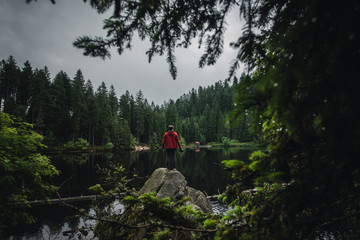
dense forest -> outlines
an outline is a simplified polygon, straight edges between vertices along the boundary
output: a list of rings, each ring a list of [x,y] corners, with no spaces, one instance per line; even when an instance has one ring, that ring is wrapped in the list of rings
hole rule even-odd
[[[236,159],[223,161],[225,167],[231,169],[234,181],[218,199],[232,207],[227,213],[216,215],[207,215],[184,205],[184,201],[172,202],[168,199],[159,199],[150,193],[139,196],[129,190],[122,202],[129,206],[131,225],[123,221],[120,214],[101,214],[95,230],[100,239],[133,238],[136,231],[143,231],[148,239],[242,239],[274,240],[285,239],[360,239],[360,211],[360,127],[357,114],[360,104],[357,81],[360,77],[358,66],[360,62],[359,38],[360,1],[282,0],[263,1],[253,0],[234,0],[186,1],[168,0],[146,1],[90,0],[85,1],[101,15],[111,8],[114,13],[104,21],[105,37],[81,36],[73,44],[89,56],[110,57],[110,48],[116,48],[119,54],[130,48],[134,35],[138,34],[142,40],[149,40],[151,45],[147,52],[150,61],[154,55],[166,56],[172,78],[177,78],[175,49],[179,47],[187,48],[194,41],[205,48],[199,63],[200,67],[215,64],[223,51],[227,17],[233,9],[238,10],[238,22],[231,22],[243,30],[231,45],[237,53],[230,66],[230,78],[236,75],[241,62],[246,66],[240,80],[219,82],[213,86],[192,91],[175,101],[170,101],[160,107],[148,103],[141,92],[134,97],[127,93],[117,99],[113,87],[108,91],[104,83],[95,92],[88,80],[86,85],[80,70],[72,80],[62,71],[50,82],[48,69],[32,70],[28,62],[21,71],[12,57],[1,63],[1,102],[3,111],[33,123],[37,131],[45,136],[48,144],[71,141],[81,137],[96,145],[112,144],[119,145],[132,139],[145,142],[159,139],[167,123],[173,124],[185,140],[216,141],[221,135],[242,140],[257,139],[240,128],[247,128],[249,123],[255,130],[261,125],[266,147],[251,154],[249,163]],[[34,154],[37,146],[41,146],[41,136],[33,133],[28,124],[16,123],[5,114],[0,114],[2,124],[0,139],[0,182],[10,190],[1,196],[0,215],[8,217],[19,213],[13,203],[26,202],[26,195],[34,191],[21,189],[21,175],[33,180],[41,193],[51,188],[41,182],[41,173],[55,175],[46,159]],[[111,196],[127,183],[121,175],[124,169],[115,165],[114,170],[105,172],[115,177],[116,189],[105,189],[98,185],[98,189]],[[239,121],[238,127],[230,127],[222,122],[227,112],[231,112],[228,121]],[[231,88],[235,88],[234,104],[230,104]],[[9,207],[13,207],[13,212],[7,213]]]
[[[233,102],[234,88],[238,80],[218,82],[211,86],[193,89],[176,100],[165,101],[162,107],[148,102],[140,89],[134,97],[127,91],[118,98],[113,86],[107,87],[103,81],[95,91],[90,80],[85,81],[82,71],[78,70],[73,78],[69,77],[65,72],[61,71],[51,80],[48,68],[38,69],[33,69],[27,60],[21,69],[11,55],[7,60],[3,59],[0,64],[0,82],[1,88],[0,105],[4,112],[23,120],[34,125],[36,131],[45,137],[45,143],[49,146],[61,146],[84,139],[92,146],[112,146],[123,149],[132,149],[134,142],[149,144],[153,146],[160,145],[162,137],[167,125],[173,124],[180,135],[183,142],[199,141],[203,143],[221,141],[223,137],[234,139],[244,142],[260,139],[258,135],[250,132],[245,119],[235,126],[227,125],[225,120],[227,115],[234,107]]]

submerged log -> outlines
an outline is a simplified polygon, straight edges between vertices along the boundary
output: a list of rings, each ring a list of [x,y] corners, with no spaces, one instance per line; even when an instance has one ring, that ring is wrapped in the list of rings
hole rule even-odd
[[[34,200],[26,202],[26,204],[35,205],[41,205],[50,203],[51,204],[57,204],[63,202],[68,202],[87,201],[91,201],[103,198],[103,196],[101,195],[84,195],[86,196],[80,195],[82,196],[69,197],[58,199],[60,198],[52,199],[48,200],[50,201],[45,202],[42,200]],[[119,195],[122,197],[125,196],[125,193],[123,193]]]

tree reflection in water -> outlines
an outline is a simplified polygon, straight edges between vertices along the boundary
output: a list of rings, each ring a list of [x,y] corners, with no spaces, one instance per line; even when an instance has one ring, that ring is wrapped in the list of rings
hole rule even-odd
[[[99,177],[97,173],[97,166],[102,167],[107,167],[110,162],[119,162],[128,170],[142,177],[150,176],[154,170],[160,167],[165,167],[165,152],[161,151],[142,151],[142,152],[75,154],[63,154],[50,156],[54,165],[61,171],[61,175],[52,180],[56,186],[63,184],[59,192],[62,197],[68,197],[92,195],[88,188],[99,182]],[[225,170],[221,164],[222,160],[238,159],[247,162],[250,151],[236,148],[229,148],[227,149],[201,149],[199,152],[194,149],[186,149],[183,153],[177,152],[177,168],[185,177],[189,186],[203,191],[209,195],[220,194],[231,181],[231,173]],[[95,225],[95,221],[86,219],[78,216],[78,213],[71,209],[57,204],[43,206],[34,206],[31,211],[37,219],[36,223],[24,226],[19,226],[11,231],[9,235],[9,239],[68,239],[75,236],[80,231],[71,231],[81,229],[84,227]],[[75,203],[78,207],[85,209],[88,214],[94,212],[90,201],[83,201]],[[141,187],[146,178],[141,178],[133,187]],[[88,232],[88,238],[91,239],[92,232]]]

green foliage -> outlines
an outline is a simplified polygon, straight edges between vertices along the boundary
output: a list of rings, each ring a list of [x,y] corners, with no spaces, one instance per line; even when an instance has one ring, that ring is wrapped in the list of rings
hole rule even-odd
[[[205,221],[210,215],[195,211],[191,206],[185,206],[187,199],[184,199],[177,202],[173,202],[168,198],[160,199],[155,197],[155,193],[147,193],[140,196],[133,194],[127,196],[122,199],[122,203],[126,206],[125,212],[120,215],[114,214],[108,216],[109,221],[117,220],[117,224],[109,225],[106,220],[98,222],[95,229],[97,236],[103,239],[107,239],[111,236],[116,236],[124,238],[131,238],[135,236],[142,238],[153,239],[174,238],[175,235],[186,239],[193,238],[202,238],[202,233],[191,233],[190,229],[197,228],[201,230],[204,224],[208,230],[215,226],[214,221]],[[130,226],[138,226],[136,227],[128,227]]]
[[[3,193],[0,197],[0,216],[2,220],[0,224],[0,237],[6,227],[15,226],[16,224],[33,222],[34,220],[26,211],[29,206],[25,203],[29,200],[40,199],[47,202],[49,196],[56,188],[46,181],[59,173],[47,157],[36,152],[45,147],[41,142],[44,138],[32,129],[32,125],[22,122],[10,117],[7,113],[0,113],[0,187]]]
[[[187,204],[188,198],[181,199],[174,202],[169,197],[161,199],[156,197],[156,193],[154,192],[138,195],[135,189],[130,189],[128,183],[137,179],[130,179],[130,175],[119,163],[112,163],[109,168],[103,169],[99,167],[100,179],[101,183],[90,188],[98,194],[100,194],[104,197],[97,201],[94,208],[96,213],[93,217],[98,220],[94,230],[95,235],[101,239],[112,239],[116,238],[127,239],[131,238],[150,239],[168,239],[175,238],[175,236],[187,239],[195,238],[200,239],[214,235],[215,222],[221,219],[214,215],[202,213],[194,210],[192,206]],[[121,202],[125,207],[124,211],[115,211],[111,207],[115,199],[119,199],[121,194]],[[207,230],[202,230],[204,225]],[[198,229],[195,232],[191,229]]]
[[[216,227],[217,221],[213,219],[206,219],[203,224],[203,228],[206,229],[215,229]]]
[[[179,137],[180,142],[182,146],[186,146],[186,144],[187,144],[185,139],[181,134]]]
[[[135,148],[136,140],[134,136],[132,134],[130,130],[130,128],[127,121],[125,120],[120,120],[119,126],[119,130],[117,133],[118,137],[119,135],[119,140],[116,144],[116,148],[122,150],[131,150]]]
[[[171,232],[167,231],[162,231],[160,232],[156,232],[158,233],[154,234],[154,240],[164,240],[171,239]]]
[[[153,133],[151,137],[149,142],[149,146],[151,150],[159,148],[161,143],[158,139],[158,137],[156,133]]]
[[[93,192],[98,193],[104,192],[104,190],[100,184],[96,184],[96,185],[89,187],[89,190]]]
[[[237,160],[224,160],[220,163],[222,163],[226,166],[224,167],[231,168],[239,168],[243,166],[244,166],[244,162]]]
[[[73,137],[76,138],[80,137],[81,135],[82,124],[85,122],[85,105],[86,107],[85,98],[85,80],[82,72],[79,68],[76,73],[73,80],[71,82],[71,108],[72,112],[71,123],[73,124],[72,128],[73,132]]]
[[[231,143],[230,145],[230,139],[226,137],[222,137],[222,142],[221,140],[222,146],[222,147],[226,147],[224,148],[230,147]]]
[[[108,196],[112,199],[113,197],[117,197],[120,193],[127,192],[131,191],[126,188],[126,184],[128,181],[128,177],[123,166],[118,163],[110,162],[109,167],[110,168],[100,168],[98,165],[98,172],[100,176],[100,180],[101,184],[97,184],[89,188],[92,190],[103,195]]]
[[[82,138],[79,138],[75,140],[77,141],[70,141],[64,145],[65,149],[70,150],[85,150],[89,148],[90,146],[90,144],[86,140]]]
[[[352,198],[352,204],[346,196],[358,191],[354,183],[359,181],[358,165],[350,155],[358,155],[358,149],[353,148],[349,142],[359,142],[359,127],[350,119],[356,119],[355,113],[358,100],[348,101],[358,94],[352,90],[352,79],[359,75],[358,71],[351,67],[345,73],[340,66],[346,68],[360,59],[344,52],[354,52],[357,44],[346,37],[356,30],[352,27],[341,30],[343,25],[354,21],[358,16],[351,8],[357,5],[354,1],[348,1],[346,6],[338,7],[317,2],[305,1],[299,2],[291,1],[280,11],[275,2],[254,7],[251,3],[247,6],[260,11],[252,16],[252,20],[248,19],[248,29],[251,34],[251,22],[255,19],[264,32],[258,36],[267,41],[248,41],[252,38],[242,38],[249,44],[253,44],[253,48],[242,48],[249,51],[247,63],[254,73],[243,76],[237,87],[236,105],[238,106],[233,116],[240,117],[244,111],[254,117],[253,128],[262,125],[267,148],[254,154],[250,168],[254,173],[253,184],[260,186],[266,182],[275,183],[291,183],[279,192],[268,192],[269,200],[263,199],[253,214],[253,226],[247,234],[255,238],[277,239],[286,238],[313,239],[318,237],[319,232],[328,231],[332,234],[346,236],[349,229],[358,229],[359,219],[348,213],[350,209],[355,210],[359,197]],[[271,18],[275,12],[274,23],[270,30],[266,20]],[[316,41],[316,48],[308,47]],[[333,33],[340,39],[330,38]],[[335,29],[331,34],[325,29]],[[339,41],[345,44],[339,47]]]
[[[105,144],[105,149],[110,150],[112,150],[114,148],[114,144],[111,142],[109,142]]]

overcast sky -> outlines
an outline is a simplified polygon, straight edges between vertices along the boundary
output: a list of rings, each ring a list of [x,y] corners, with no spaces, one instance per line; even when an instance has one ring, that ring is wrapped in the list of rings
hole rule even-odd
[[[83,55],[82,50],[73,47],[72,43],[77,37],[85,35],[98,36],[105,36],[102,26],[103,20],[111,13],[100,15],[82,0],[57,0],[55,5],[51,4],[49,0],[41,0],[27,4],[22,0],[0,0],[0,60],[7,59],[10,55],[14,56],[18,66],[22,68],[24,63],[28,59],[33,68],[41,68],[47,66],[51,74],[51,80],[61,70],[67,73],[70,78],[74,77],[77,70],[80,68],[86,80],[91,80],[95,91],[103,80],[107,87],[114,85],[118,98],[127,90],[134,96],[140,89],[148,101],[160,105],[171,99],[175,100],[192,89],[213,84],[220,80],[224,80],[227,76],[230,64],[237,52],[229,47],[229,43],[236,40],[241,30],[236,14],[230,15],[228,21],[229,25],[226,33],[224,53],[215,66],[209,66],[199,69],[197,64],[204,49],[198,49],[195,41],[190,49],[177,49],[175,53],[178,76],[176,80],[172,80],[167,63],[164,56],[155,56],[150,64],[145,53],[150,46],[148,42],[134,37],[133,48],[120,55],[113,48],[111,59],[104,60]]]

